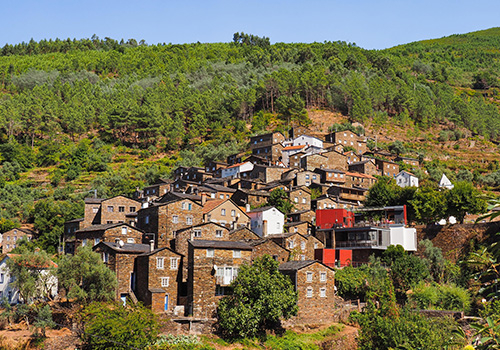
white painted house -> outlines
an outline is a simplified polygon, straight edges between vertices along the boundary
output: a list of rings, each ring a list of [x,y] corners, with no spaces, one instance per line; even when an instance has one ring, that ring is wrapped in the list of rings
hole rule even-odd
[[[0,299],[6,298],[7,302],[10,304],[16,304],[22,302],[20,298],[18,289],[13,287],[14,278],[10,274],[7,264],[7,261],[12,258],[15,254],[6,254],[0,262]],[[37,289],[41,297],[44,295],[44,291],[48,291],[48,292],[52,298],[56,296],[58,292],[58,280],[55,274],[53,274],[50,268],[53,267],[57,267],[57,265],[51,261],[51,266],[42,267],[38,267],[35,269],[40,270],[41,277],[38,282]]]
[[[306,135],[302,135],[298,137],[293,139],[293,146],[297,146],[301,145],[306,146],[312,146],[317,147],[322,149],[323,147],[323,140],[320,139],[313,136]]]
[[[228,177],[237,178],[240,176],[240,173],[251,171],[253,170],[254,166],[255,165],[251,162],[249,161],[247,162],[235,164],[221,170],[221,177],[224,178]]]
[[[413,174],[409,172],[403,170],[398,173],[395,178],[397,185],[401,187],[419,187],[419,179]]]
[[[275,208],[276,207],[268,206],[266,207],[258,208],[247,212],[247,214],[251,220],[251,230],[261,237],[265,237],[276,234],[282,234],[284,226],[285,220],[285,215]]]

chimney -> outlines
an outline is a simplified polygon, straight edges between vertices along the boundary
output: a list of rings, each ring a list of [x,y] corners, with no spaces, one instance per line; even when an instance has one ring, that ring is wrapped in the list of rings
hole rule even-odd
[[[263,225],[262,236],[263,238],[267,236],[267,220],[263,220]]]
[[[154,249],[154,240],[150,240],[150,251],[151,253]]]
[[[207,194],[205,193],[201,193],[201,205],[204,206],[207,200]]]

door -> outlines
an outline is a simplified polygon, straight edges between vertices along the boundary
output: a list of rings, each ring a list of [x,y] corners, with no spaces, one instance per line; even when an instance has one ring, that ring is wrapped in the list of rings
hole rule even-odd
[[[125,294],[121,294],[120,297],[120,299],[124,307],[126,304],[126,299],[127,295]]]
[[[225,267],[224,281],[224,285],[229,285],[232,281],[232,267]]]
[[[165,296],[164,309],[164,311],[168,311],[168,307],[169,297],[167,293]]]

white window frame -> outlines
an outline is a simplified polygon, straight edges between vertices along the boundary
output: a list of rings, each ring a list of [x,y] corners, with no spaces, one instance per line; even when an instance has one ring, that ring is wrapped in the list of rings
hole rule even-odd
[[[324,288],[320,288],[320,297],[322,298],[326,298],[326,288],[322,287]]]
[[[233,252],[233,258],[241,258],[241,250],[237,249],[234,249]]]
[[[313,291],[312,287],[308,287],[306,291],[306,297],[308,298],[312,298],[313,296]]]
[[[306,272],[306,282],[311,283],[313,282],[313,272]]]
[[[226,216],[226,209],[222,208],[221,211],[221,216]]]
[[[325,272],[320,272],[320,282],[326,282],[327,278],[327,273]]]
[[[179,219],[178,215],[173,215],[172,218],[172,222],[176,224],[180,221],[177,219]]]
[[[193,231],[193,236],[199,238],[201,238],[202,234],[201,229],[196,229],[194,230]]]
[[[160,278],[161,280],[161,287],[169,287],[169,277],[162,277]]]
[[[177,270],[178,268],[178,258],[171,257],[170,260],[170,269],[173,270]]]
[[[156,265],[157,269],[164,269],[164,258],[162,257],[157,257],[156,260],[157,260],[157,264]]]
[[[215,235],[216,238],[222,238],[223,236],[223,230],[216,230]]]
[[[214,248],[207,248],[206,255],[208,257],[214,257]]]

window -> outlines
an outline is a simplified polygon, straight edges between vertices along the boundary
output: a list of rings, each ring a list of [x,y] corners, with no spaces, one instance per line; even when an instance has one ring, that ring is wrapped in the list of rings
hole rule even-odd
[[[164,269],[164,259],[163,257],[161,258],[157,258],[157,269]]]
[[[136,207],[131,206],[129,209],[130,212],[135,212],[136,211]]]
[[[321,298],[325,298],[326,296],[326,288],[321,288],[320,291],[320,296]]]
[[[313,273],[311,272],[307,272],[306,275],[306,281],[308,282],[312,282],[313,278]]]
[[[201,237],[201,230],[199,229],[195,229],[194,232],[194,237],[198,237],[197,238]]]
[[[112,222],[114,221],[109,221],[109,220],[105,223],[110,224],[114,223]]]
[[[308,179],[310,178],[309,174],[306,174],[305,178]]]
[[[124,236],[125,235],[128,233],[128,230],[126,226],[122,226],[121,228],[121,232]]]
[[[209,257],[214,257],[214,248],[207,248],[207,252],[206,256]]]
[[[125,207],[123,206],[119,206],[118,208],[119,212],[125,212]]]
[[[193,221],[193,218],[190,216],[189,215],[186,219],[186,224],[188,225],[192,225]]]
[[[5,240],[9,241],[10,240],[10,236],[7,236],[7,239]]]
[[[107,206],[107,211],[110,212],[114,212],[114,207],[112,206]]]
[[[231,210],[231,217],[235,217],[236,215],[236,214],[235,210]]]
[[[288,242],[288,247],[289,249],[293,249],[294,247],[294,241],[292,240]]]
[[[127,243],[135,244],[133,243],[135,243],[135,239],[133,238],[127,238]]]
[[[105,252],[102,254],[102,258],[104,263],[108,263],[109,261],[109,253]]]
[[[184,211],[185,210],[187,209],[187,202],[182,202],[181,207]]]
[[[93,213],[97,213],[99,209],[99,207],[93,207],[92,210]]]
[[[94,241],[94,245],[96,245],[100,242],[100,238],[95,238]]]
[[[178,268],[178,258],[170,258],[170,269],[173,270],[177,270]]]
[[[192,203],[188,203],[188,210],[191,211],[192,209]]]
[[[301,250],[305,250],[306,248],[306,243],[307,242],[303,241],[301,243]]]
[[[305,204],[306,204],[306,198],[302,198],[302,203]]]
[[[168,287],[169,285],[169,277],[161,277],[161,287]]]
[[[177,224],[179,222],[178,218],[179,219],[178,215],[173,215],[172,220],[173,223]]]
[[[216,230],[215,237],[218,238],[222,238],[223,236],[223,231],[221,230]]]
[[[226,214],[226,209],[221,209],[221,216],[225,216]]]
[[[149,216],[150,215],[146,216],[144,220],[145,224],[149,224]]]
[[[235,249],[237,250],[233,250],[233,258],[241,258],[241,250],[239,250]]]
[[[224,195],[222,194],[220,194],[219,197],[220,199],[224,199]]]
[[[4,275],[2,272],[0,275],[0,283],[4,283]]]
[[[312,298],[313,294],[313,291],[311,287],[309,287],[307,288],[306,297],[308,298]]]
[[[320,281],[322,282],[326,282],[327,275],[326,272],[321,272],[320,275]]]
[[[316,241],[314,244],[314,249],[318,249],[318,244]]]
[[[306,256],[304,255],[302,255],[300,256],[302,261],[305,261],[306,260]]]
[[[294,202],[297,203],[298,203],[298,197],[294,197]]]

